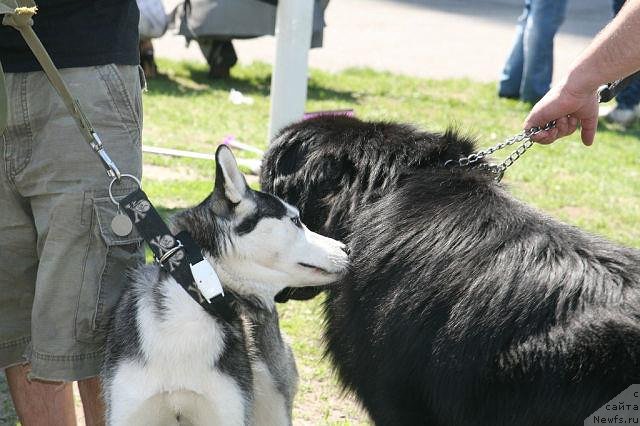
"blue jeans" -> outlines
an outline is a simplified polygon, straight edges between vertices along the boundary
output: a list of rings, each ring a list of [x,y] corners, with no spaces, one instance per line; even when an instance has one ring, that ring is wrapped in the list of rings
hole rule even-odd
[[[623,109],[632,109],[636,107],[640,102],[640,78],[636,77],[632,81],[627,87],[620,92],[616,98],[619,107]],[[619,12],[626,0],[613,0],[612,4],[614,16]]]
[[[519,98],[525,101],[536,102],[548,92],[551,82],[553,70],[553,43],[555,35],[563,21],[566,13],[567,0],[525,0],[524,10],[518,21],[515,41],[502,73],[499,86],[499,96]]]

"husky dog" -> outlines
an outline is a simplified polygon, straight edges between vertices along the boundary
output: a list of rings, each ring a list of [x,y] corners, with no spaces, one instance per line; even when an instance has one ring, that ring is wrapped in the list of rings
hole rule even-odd
[[[297,205],[310,229],[348,242],[351,249],[349,270],[341,283],[326,290],[326,347],[344,386],[356,394],[377,425],[498,426],[575,426],[634,382],[640,384],[640,250],[626,248],[557,221],[513,198],[504,187],[482,170],[447,168],[446,163],[476,151],[472,142],[453,133],[430,133],[402,124],[361,121],[345,117],[323,117],[290,125],[273,141],[263,161],[261,187]],[[304,288],[280,296],[298,298],[311,296]]]
[[[338,280],[347,268],[348,257],[343,243],[312,233],[300,221],[298,210],[275,197],[249,188],[229,149],[221,145],[216,154],[217,165],[214,190],[202,203],[175,216],[172,222],[172,232],[189,231],[219,276],[234,315],[230,322],[209,314],[188,295],[174,279],[157,265],[148,265],[133,271],[129,286],[116,307],[108,336],[103,374],[108,425],[291,425],[292,402],[296,389],[297,373],[292,352],[280,334],[273,296],[285,287],[327,285]]]

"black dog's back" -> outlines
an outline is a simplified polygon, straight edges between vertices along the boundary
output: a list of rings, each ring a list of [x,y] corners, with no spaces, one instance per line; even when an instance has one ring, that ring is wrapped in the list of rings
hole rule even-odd
[[[640,274],[638,253],[616,247],[551,220],[487,189],[469,193],[463,187],[435,187],[432,176],[415,175],[400,188],[356,216],[350,241],[353,269],[343,286],[328,293],[326,338],[329,352],[344,382],[358,394],[377,424],[510,425],[574,425],[640,377],[636,357],[640,352],[640,332],[636,315],[640,310],[637,285]]]
[[[263,166],[262,187],[298,205],[305,220],[330,237],[350,236],[352,269],[344,284],[331,288],[326,300],[326,348],[345,386],[355,392],[378,425],[575,425],[625,388],[640,380],[640,290],[640,255],[637,250],[626,249],[557,222],[511,198],[502,187],[480,171],[462,172],[443,168],[444,161],[472,151],[473,144],[452,134],[430,134],[394,124],[366,123],[349,118],[306,121],[286,128],[269,150]]]

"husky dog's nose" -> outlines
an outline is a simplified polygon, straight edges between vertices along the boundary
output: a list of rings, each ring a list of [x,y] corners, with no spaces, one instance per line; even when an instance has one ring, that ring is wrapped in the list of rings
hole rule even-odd
[[[347,256],[349,256],[351,251],[349,247],[346,245],[344,245],[341,247],[344,252],[345,252]]]

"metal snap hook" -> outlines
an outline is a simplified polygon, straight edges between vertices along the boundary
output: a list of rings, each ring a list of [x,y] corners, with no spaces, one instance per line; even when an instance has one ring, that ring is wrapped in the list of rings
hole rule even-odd
[[[135,176],[130,174],[121,174],[120,178],[118,178],[114,177],[110,183],[108,189],[109,196],[112,202],[117,206],[119,206],[119,204],[113,195],[112,191],[112,187],[114,183],[114,182],[119,181],[125,178],[129,178],[136,182],[138,186],[138,188],[141,188],[141,183],[139,179]]]

